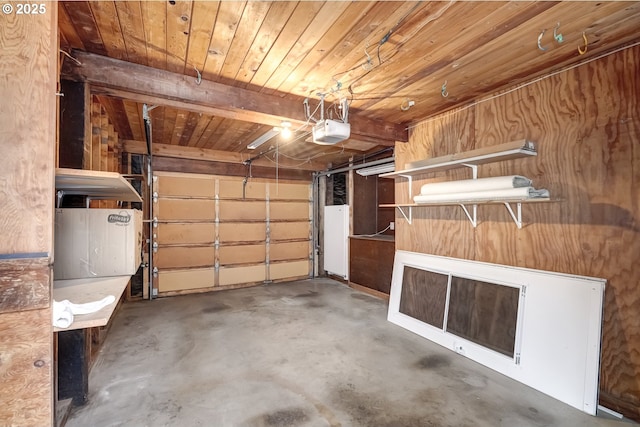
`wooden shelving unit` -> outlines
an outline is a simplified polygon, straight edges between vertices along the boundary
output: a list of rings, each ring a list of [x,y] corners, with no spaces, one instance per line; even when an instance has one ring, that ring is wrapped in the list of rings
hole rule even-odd
[[[413,198],[412,182],[414,176],[440,172],[453,169],[467,167],[471,169],[473,179],[477,179],[477,165],[538,155],[534,143],[526,140],[518,140],[512,142],[465,152],[418,161],[407,164],[407,169],[380,175],[385,178],[404,178],[408,180],[408,189],[409,199]],[[475,229],[477,225],[477,205],[501,204],[505,206],[517,227],[522,229],[522,203],[531,203],[550,202],[550,198],[534,198],[530,199],[520,198],[500,198],[493,200],[457,200],[422,203],[392,204],[381,204],[381,208],[397,208],[408,223],[412,224],[412,208],[417,207],[450,206],[460,206]],[[511,204],[515,204],[515,208]]]

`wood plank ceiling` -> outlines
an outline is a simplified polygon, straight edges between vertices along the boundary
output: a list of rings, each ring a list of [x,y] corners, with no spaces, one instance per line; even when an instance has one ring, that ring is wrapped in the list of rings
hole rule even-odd
[[[172,0],[168,1],[73,1],[59,2],[59,24],[61,48],[68,52],[78,50],[192,77],[197,91],[196,77],[227,86],[233,95],[234,88],[299,101],[301,115],[303,111],[302,99],[309,98],[312,110],[318,104],[319,94],[325,94],[328,114],[342,97],[350,101],[350,116],[375,123],[410,125],[431,116],[472,102],[480,97],[593,58],[624,45],[640,40],[640,2],[503,2],[297,1],[208,1]],[[255,151],[248,150],[245,146],[273,126],[204,112],[200,110],[161,104],[151,112],[154,144],[242,153],[247,158],[280,143],[280,154],[292,164],[317,169],[346,161],[351,155],[357,159],[391,145],[389,140],[353,137],[334,146],[321,146],[305,141],[307,133],[290,142],[278,142],[277,138]],[[144,141],[141,101],[103,93],[98,98],[106,109],[122,141]],[[586,53],[581,54],[577,48],[584,45],[583,33],[588,43]],[[554,40],[554,31],[561,36],[562,42]]]

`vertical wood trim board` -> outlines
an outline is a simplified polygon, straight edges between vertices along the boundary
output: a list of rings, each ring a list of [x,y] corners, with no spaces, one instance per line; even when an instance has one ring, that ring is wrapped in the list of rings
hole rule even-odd
[[[49,258],[41,258],[37,259],[26,259],[0,260],[0,314],[4,313],[42,308],[48,308],[50,304],[51,270]]]
[[[21,271],[16,271],[17,264],[0,266],[0,277],[18,279],[22,283],[2,284],[3,299],[11,292],[15,296],[2,302],[14,312],[0,313],[0,403],[0,419],[3,425],[49,426],[53,424],[53,338],[49,300],[51,291],[51,270],[49,265],[53,259],[54,173],[56,158],[57,110],[56,87],[58,76],[57,3],[45,2],[46,13],[37,15],[0,14],[0,92],[0,155],[3,160],[0,170],[0,254],[46,253],[46,260],[35,260]],[[32,290],[37,294],[27,296]]]
[[[507,161],[479,166],[478,177],[518,174],[532,179],[536,187],[547,188],[558,202],[523,206],[524,229],[517,230],[503,207],[483,206],[479,225],[474,230],[458,207],[425,207],[413,209],[413,226],[396,213],[396,249],[416,252],[587,276],[604,278],[608,281],[605,297],[600,378],[600,390],[612,407],[630,417],[640,420],[640,334],[638,308],[640,301],[640,269],[636,268],[640,250],[640,199],[637,185],[640,180],[640,98],[640,47],[634,47],[538,82],[463,110],[438,116],[413,128],[408,144],[396,144],[396,169],[402,169],[407,162],[481,148],[524,137],[537,143],[538,155],[534,158]],[[413,186],[415,192],[423,183],[470,178],[468,170],[461,169],[433,175],[417,176]],[[395,185],[396,203],[409,202],[406,182],[398,179]]]

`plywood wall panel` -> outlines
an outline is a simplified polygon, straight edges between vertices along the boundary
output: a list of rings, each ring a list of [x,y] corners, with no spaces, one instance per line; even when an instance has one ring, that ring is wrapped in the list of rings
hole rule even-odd
[[[179,291],[193,289],[209,288],[215,286],[215,272],[213,268],[204,268],[200,269],[186,269],[159,271],[158,278],[158,293],[164,292]]]
[[[28,258],[40,258],[31,265],[23,265],[23,272],[15,271],[14,266],[0,265],[0,277],[13,283],[0,284],[4,309],[0,317],[0,424],[12,426],[48,426],[53,424],[53,336],[51,323],[52,313],[49,303],[51,292],[51,265],[53,261],[54,171],[56,164],[57,107],[58,57],[59,52],[57,39],[58,5],[54,2],[42,2],[46,12],[38,15],[19,15],[15,13],[17,3],[11,2],[14,13],[0,14],[0,153],[2,160],[0,176],[0,254],[29,263]],[[20,298],[10,298],[9,293],[20,294]]]
[[[237,222],[235,223],[219,223],[219,239],[221,243],[238,242],[247,242],[266,241],[266,223],[241,223]]]
[[[309,202],[271,202],[269,207],[270,211],[270,219],[275,221],[280,220],[294,220],[309,219],[310,213]]]
[[[53,404],[53,336],[51,324],[52,313],[50,308],[10,313],[5,313],[0,316],[0,347],[2,351],[2,362],[0,366],[0,402],[0,419],[4,425],[27,426],[46,426],[52,424]]]
[[[294,262],[274,263],[270,265],[270,280],[281,280],[289,278],[296,278],[305,277],[309,275],[310,269],[310,261],[296,261]]]
[[[266,201],[238,201],[220,200],[219,205],[219,217],[221,221],[232,221],[247,220],[264,221],[266,218]]]
[[[180,198],[196,197],[215,198],[215,180],[211,177],[201,175],[179,176],[160,174],[156,174],[158,175],[157,189],[160,197],[182,197]]]
[[[219,249],[219,259],[221,265],[255,263],[264,263],[266,258],[266,249],[265,245],[239,245],[235,246],[221,246]]]
[[[50,53],[58,50],[55,43],[57,25],[51,24],[56,20],[57,8],[55,3],[47,3],[47,14],[24,17],[14,14],[0,14],[0,73],[3,77],[0,89],[0,153],[4,162],[0,172],[0,199],[2,203],[0,207],[0,254],[39,252],[49,253],[52,248],[53,201],[50,197],[53,192],[56,122],[56,103],[51,97],[56,92],[57,68],[56,55]],[[33,118],[37,111],[37,119]]]
[[[472,259],[475,248],[473,231],[460,207],[429,207],[412,209],[413,221],[418,226],[409,226],[400,213],[396,212],[396,249],[427,253],[437,253],[447,256]],[[397,168],[403,167],[408,162],[426,158],[436,157],[476,148],[474,136],[475,114],[471,108],[460,112],[439,117],[426,124],[413,129],[410,134],[411,144],[398,144],[395,150]],[[471,178],[470,170],[464,169],[415,176],[411,194],[416,194],[425,183]],[[397,203],[409,203],[414,201],[409,197],[407,181],[403,179],[396,179],[395,195]],[[460,243],[451,244],[450,236],[455,236]]]
[[[215,201],[203,199],[160,199],[155,207],[158,218],[163,221],[173,220],[182,221],[190,220],[211,221],[215,220]]]
[[[220,180],[219,185],[219,198],[237,198],[260,199],[266,199],[266,186],[265,182],[250,180],[244,185],[243,184],[243,179],[229,180]],[[243,186],[244,186],[244,192],[243,191]]]
[[[215,224],[211,223],[190,223],[158,223],[157,241],[160,245],[173,244],[202,244],[213,243],[215,240]]]
[[[284,199],[291,200],[310,200],[310,184],[306,183],[295,184],[281,183],[269,183],[269,196],[270,200],[280,200]]]
[[[270,244],[269,251],[269,257],[271,261],[290,260],[304,258],[308,258],[310,254],[310,246],[308,241],[303,241],[299,242],[273,243]]]
[[[200,267],[213,266],[215,263],[215,248],[212,246],[178,246],[174,247],[160,247],[154,258],[154,263],[159,269],[170,268],[177,268]]]
[[[226,286],[238,284],[263,282],[266,278],[266,265],[255,265],[253,266],[229,267],[221,267],[219,274],[220,286]]]
[[[524,138],[538,142],[538,157],[489,164],[479,167],[479,177],[520,174],[532,179],[536,187],[548,188],[557,202],[523,205],[524,229],[518,230],[501,206],[482,206],[478,207],[479,225],[475,230],[462,215],[459,208],[414,208],[414,224],[409,225],[397,216],[396,242],[399,249],[604,278],[608,280],[605,299],[600,387],[602,398],[615,409],[640,420],[640,319],[637,308],[640,303],[640,269],[634,268],[640,255],[640,193],[636,186],[640,179],[640,84],[637,77],[640,69],[640,47],[635,47],[530,85],[458,112],[437,117],[417,126],[412,130],[409,144],[399,144],[396,150],[397,163],[401,166],[406,162]],[[396,201],[406,201],[406,184],[396,183]],[[444,177],[457,180],[466,170]],[[418,191],[420,182],[416,182],[413,191]]]
[[[308,220],[303,222],[276,222],[270,224],[270,236],[272,242],[280,240],[301,239],[310,239],[311,224]]]

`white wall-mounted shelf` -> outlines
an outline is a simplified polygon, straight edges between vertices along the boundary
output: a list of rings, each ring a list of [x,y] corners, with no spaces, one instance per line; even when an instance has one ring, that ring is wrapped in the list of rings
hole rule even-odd
[[[401,204],[384,204],[379,206],[385,208],[397,208],[410,225],[412,222],[412,208],[417,207],[452,206],[460,206],[463,210],[467,218],[471,223],[474,228],[477,227],[477,205],[501,204],[505,206],[518,229],[522,228],[522,203],[532,203],[549,202],[553,200],[546,198],[536,198],[534,199],[510,199],[482,201],[466,200],[446,202],[440,202]],[[515,210],[511,205],[515,203]]]
[[[131,202],[142,202],[142,198],[126,179],[121,174],[114,172],[96,171],[76,169],[60,168],[56,168],[55,184],[56,190],[63,193],[61,195],[77,195],[86,196],[92,199],[102,199],[117,200]]]
[[[405,177],[449,170],[457,168],[475,166],[483,164],[537,155],[534,143],[526,140],[519,140],[511,142],[450,155],[417,161],[406,164],[407,168],[399,171],[378,175],[386,178]]]
[[[477,166],[483,164],[538,155],[533,142],[524,139],[465,152],[407,163],[407,169],[380,175],[380,177],[391,178],[401,177],[407,179],[409,199],[413,199],[412,185],[413,181],[413,176],[434,173],[453,169],[467,167],[471,169],[473,179],[477,179]],[[412,225],[412,208],[417,207],[450,206],[460,206],[475,229],[477,225],[477,206],[489,204],[503,204],[518,228],[522,228],[522,203],[551,202],[550,198],[537,198],[525,199],[520,198],[516,199],[476,200],[456,200],[424,203],[384,204],[379,207],[397,208],[408,223]],[[511,205],[515,203],[515,210]]]

